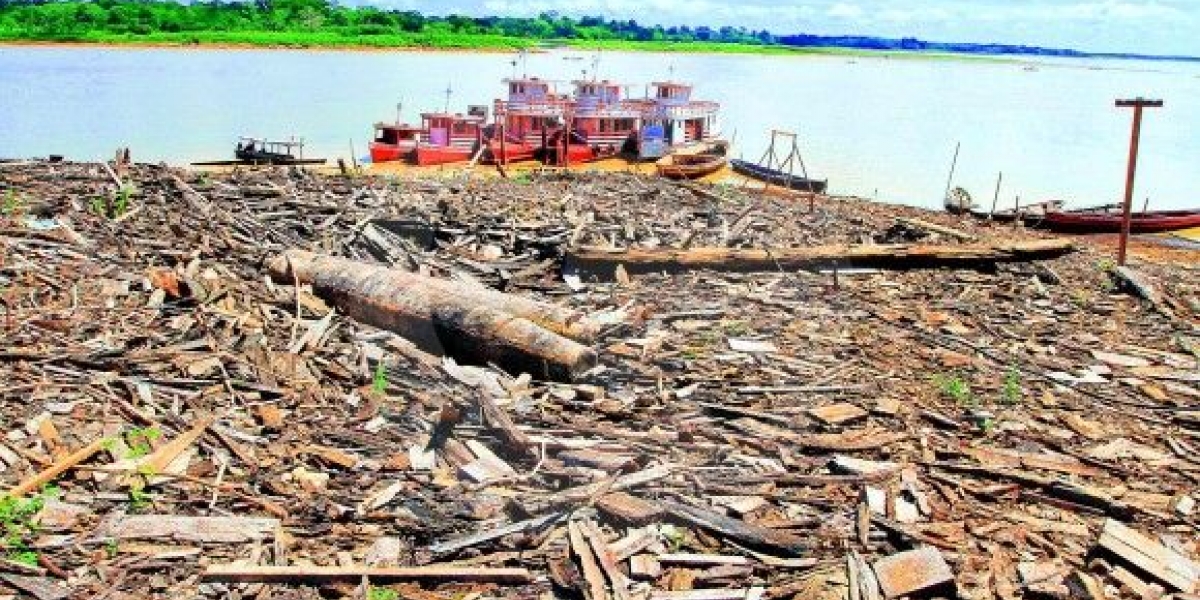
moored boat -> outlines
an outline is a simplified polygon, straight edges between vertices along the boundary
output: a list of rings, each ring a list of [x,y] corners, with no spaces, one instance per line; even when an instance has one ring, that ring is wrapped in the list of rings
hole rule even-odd
[[[281,165],[316,164],[324,163],[326,159],[303,159],[303,140],[290,139],[285,141],[271,141],[259,138],[243,137],[239,139],[235,151],[235,161],[210,161],[206,163],[193,163],[199,165],[210,165],[230,163],[266,164]]]
[[[419,139],[414,151],[414,162],[419,166],[428,166],[467,161],[472,158],[482,140],[482,127],[485,117],[475,114],[442,113],[422,113],[422,121],[426,136]]]
[[[534,77],[505,79],[508,90],[507,100],[495,99],[494,110],[498,123],[487,138],[487,152],[484,158],[487,162],[505,163],[534,159],[548,142],[550,136],[562,127],[566,108],[570,102],[567,96],[555,94],[548,81]]]
[[[376,163],[393,161],[410,160],[420,138],[424,132],[423,127],[398,122],[393,124],[379,123],[375,125],[375,137],[369,145],[369,150],[372,162]]]
[[[827,188],[827,180],[819,180],[791,174],[739,159],[729,161],[733,171],[745,176],[778,186],[801,191],[807,191],[820,194],[825,192]]]
[[[1046,213],[1039,223],[1041,227],[1055,232],[1084,234],[1115,233],[1122,231],[1123,216],[1120,211],[1059,211]],[[1200,227],[1200,209],[1189,210],[1140,212],[1131,214],[1131,231],[1133,233],[1152,233]]]
[[[695,179],[718,172],[729,163],[725,155],[728,149],[728,143],[723,141],[716,141],[708,143],[697,144],[692,147],[685,148],[661,158],[655,164],[658,176],[674,179]]]
[[[661,81],[650,84],[654,90],[654,97],[639,101],[641,116],[641,123],[637,138],[637,158],[642,159],[658,159],[668,154],[675,148],[696,142],[712,140],[715,135],[719,103],[691,99],[693,85],[671,81]]]

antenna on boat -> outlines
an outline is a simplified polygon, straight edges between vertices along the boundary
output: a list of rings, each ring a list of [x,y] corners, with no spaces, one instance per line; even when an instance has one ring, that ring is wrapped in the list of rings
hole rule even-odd
[[[675,69],[675,66],[672,62],[668,67],[669,76],[668,77],[668,82],[669,82],[673,81]]]
[[[396,121],[397,125],[401,124],[402,120],[402,111],[403,103],[399,101],[396,105],[397,115]]]
[[[598,67],[600,60],[599,51],[593,55],[592,64],[592,73],[593,81],[596,81],[598,76]]]
[[[518,57],[521,63],[522,78],[527,78],[527,51],[523,48],[518,51]]]
[[[444,112],[449,113],[449,105],[451,96],[453,92],[452,86],[449,82],[446,89],[444,93],[446,97],[444,109],[443,113]]]

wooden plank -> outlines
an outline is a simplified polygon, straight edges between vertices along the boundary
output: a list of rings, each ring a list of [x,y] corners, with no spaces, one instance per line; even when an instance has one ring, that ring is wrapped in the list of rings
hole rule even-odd
[[[1200,578],[1200,565],[1133,529],[1113,519],[1108,519],[1104,524],[1097,543],[1099,547],[1109,551],[1179,592],[1188,593],[1196,593]]]
[[[605,583],[605,579],[598,562],[587,542],[585,541],[578,522],[571,520],[568,524],[568,539],[571,551],[578,561],[587,586],[584,591],[587,600],[606,600],[609,596]]]
[[[795,555],[803,552],[808,548],[801,538],[789,532],[770,529],[725,516],[710,510],[668,501],[660,501],[661,505],[673,516],[687,523],[733,539],[755,549],[776,551],[788,555]]]
[[[203,581],[237,583],[318,583],[342,581],[358,583],[364,578],[374,582],[409,581],[477,582],[519,584],[532,582],[532,574],[524,568],[485,568],[432,565],[416,567],[375,567],[361,566],[339,567],[317,566],[274,566],[217,564],[208,566],[202,575]]]
[[[660,506],[624,492],[613,492],[602,496],[596,500],[596,508],[602,513],[622,522],[637,525],[643,525],[659,518],[663,512]]]
[[[47,468],[28,479],[8,490],[6,495],[12,498],[21,497],[31,492],[38,490],[68,470],[89,459],[107,445],[107,440],[102,438],[94,441],[82,448],[56,461]]]
[[[750,249],[710,248],[695,248],[687,250],[661,249],[630,249],[615,252],[604,248],[582,248],[569,250],[564,260],[564,270],[611,281],[617,265],[621,265],[631,274],[658,272],[681,272],[696,269],[742,272],[828,268],[835,265],[839,268],[886,268],[895,269],[975,267],[1003,262],[1019,262],[1055,258],[1074,251],[1076,246],[1069,240],[1052,239],[991,244],[959,245],[836,245],[795,248]]]
[[[179,541],[218,543],[243,543],[272,537],[280,524],[279,519],[258,517],[198,517],[167,515],[127,515],[101,528],[101,535],[119,539],[145,539],[168,538]]]
[[[552,513],[543,516],[502,526],[467,536],[433,544],[428,549],[435,554],[448,554],[509,535],[541,527],[561,517],[559,513]]]
[[[928,547],[890,555],[875,562],[873,566],[874,572],[886,598],[891,599],[954,584],[954,575],[942,555],[936,548]]]
[[[743,556],[731,555],[721,555],[690,553],[668,553],[659,555],[655,558],[661,563],[668,564],[677,564],[691,566],[739,565],[748,565],[752,563],[749,558]]]

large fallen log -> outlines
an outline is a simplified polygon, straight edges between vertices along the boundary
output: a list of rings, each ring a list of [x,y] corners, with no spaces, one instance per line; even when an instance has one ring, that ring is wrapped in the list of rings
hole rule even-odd
[[[1019,262],[1054,258],[1074,251],[1075,247],[1071,241],[1054,239],[994,244],[950,245],[864,245],[858,246],[836,245],[799,248],[759,249],[697,248],[685,250],[661,249],[632,249],[620,251],[598,248],[582,248],[570,250],[564,260],[564,272],[576,272],[582,276],[612,279],[618,266],[622,266],[627,273],[674,272],[702,269],[745,272],[829,268],[857,268],[904,269],[948,267],[971,268],[1006,262]]]
[[[470,297],[472,303],[524,318],[544,328],[577,341],[590,342],[598,332],[598,326],[579,312],[557,305],[502,292],[482,286],[452,280],[428,277],[405,271],[388,269],[391,279],[399,285],[410,285],[452,294],[462,294]],[[290,250],[268,262],[273,278],[279,283],[288,284],[293,283],[293,276],[302,284],[313,283],[318,274],[333,272],[352,264],[357,268],[370,266],[341,258],[299,250]]]
[[[507,303],[496,298],[499,293],[471,286],[445,283],[433,278],[344,259],[294,251],[271,258],[266,265],[274,279],[282,283],[311,283],[315,294],[350,317],[368,324],[395,332],[428,352],[448,355],[465,362],[482,363],[492,362],[512,372],[527,372],[540,377],[565,380],[596,365],[597,356],[592,349],[546,328],[527,317],[527,305],[519,300]],[[572,324],[555,316],[554,322],[569,330]]]

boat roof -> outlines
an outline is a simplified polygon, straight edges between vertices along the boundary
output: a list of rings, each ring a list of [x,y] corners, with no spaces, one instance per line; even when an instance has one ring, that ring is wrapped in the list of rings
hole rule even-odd
[[[502,80],[505,83],[511,84],[512,83],[535,83],[548,85],[552,82],[549,80],[543,79],[536,77],[526,77],[522,78],[506,78]]]
[[[276,141],[260,138],[245,136],[241,136],[237,139],[240,141],[246,141],[263,144],[267,144],[287,146],[303,146],[304,144],[303,140],[296,140],[294,139],[282,141]]]
[[[422,126],[405,123],[395,123],[377,122],[374,128],[381,129],[410,130],[414,130],[418,131],[422,129]]]
[[[459,113],[437,112],[420,113],[423,119],[445,118],[460,121],[482,122],[485,120],[483,116],[479,115],[472,115]]]
[[[652,82],[651,85],[658,87],[685,88],[690,88],[695,87],[691,84],[682,82],[664,81],[659,81],[655,82]]]
[[[572,84],[577,86],[582,85],[594,85],[609,88],[619,88],[623,86],[621,84],[604,79],[605,80],[575,80],[571,81]]]

